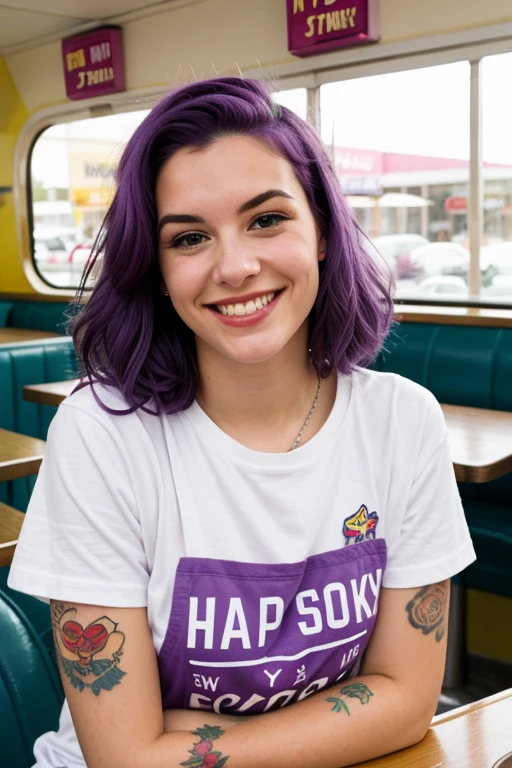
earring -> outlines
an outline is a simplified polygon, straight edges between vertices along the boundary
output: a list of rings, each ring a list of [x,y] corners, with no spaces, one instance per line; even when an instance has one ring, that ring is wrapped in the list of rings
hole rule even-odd
[[[165,296],[169,296],[169,292],[166,290],[163,295]]]

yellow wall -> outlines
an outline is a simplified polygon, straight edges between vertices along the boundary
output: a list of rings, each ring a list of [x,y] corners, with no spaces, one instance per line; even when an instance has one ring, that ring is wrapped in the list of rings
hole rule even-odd
[[[13,186],[13,156],[16,139],[22,127],[28,116],[28,112],[22,101],[14,83],[4,58],[0,58],[0,186]],[[1,196],[0,203],[0,231],[1,235],[0,256],[0,291],[24,291],[31,289],[22,272],[18,258],[18,248],[16,240],[15,215],[13,197],[12,193],[6,193]]]
[[[469,589],[467,603],[468,631],[468,651],[512,663],[512,600],[495,594]]]

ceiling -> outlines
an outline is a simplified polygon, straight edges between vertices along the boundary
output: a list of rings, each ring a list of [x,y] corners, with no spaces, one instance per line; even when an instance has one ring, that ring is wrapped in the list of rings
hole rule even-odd
[[[120,22],[126,16],[143,16],[162,11],[169,5],[180,4],[180,0],[4,0],[0,0],[0,55],[8,55],[46,43],[103,23],[111,23]]]

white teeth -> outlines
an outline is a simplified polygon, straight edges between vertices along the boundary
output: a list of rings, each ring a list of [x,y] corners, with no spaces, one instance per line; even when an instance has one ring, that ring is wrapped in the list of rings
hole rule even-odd
[[[240,303],[223,305],[217,305],[217,309],[221,314],[225,315],[234,316],[232,315],[240,316],[253,313],[261,309],[273,300],[275,296],[275,292],[270,292],[247,302],[244,304]]]

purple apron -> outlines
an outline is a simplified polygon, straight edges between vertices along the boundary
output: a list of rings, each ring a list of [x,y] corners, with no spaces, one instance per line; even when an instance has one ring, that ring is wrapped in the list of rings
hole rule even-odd
[[[181,558],[177,570],[170,619],[165,639],[159,654],[159,665],[164,709],[202,708],[222,713],[258,714],[299,700],[345,677],[362,656],[375,625],[379,592],[386,561],[386,546],[383,540],[375,539],[311,557],[302,563],[269,565],[197,558]]]
[[[177,569],[169,624],[158,660],[164,709],[200,709],[233,714],[260,714],[295,702],[356,673],[376,622],[379,594],[386,563],[386,542],[382,539],[371,539],[312,556],[301,562],[289,564],[258,564],[204,558],[206,551],[185,474],[176,449],[172,457],[173,473],[187,550],[192,556],[180,558]]]

